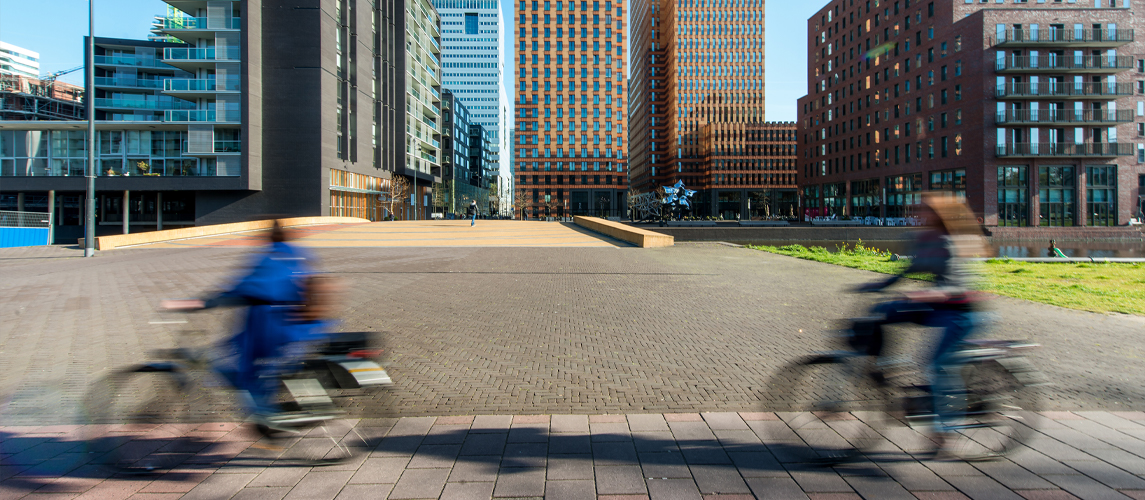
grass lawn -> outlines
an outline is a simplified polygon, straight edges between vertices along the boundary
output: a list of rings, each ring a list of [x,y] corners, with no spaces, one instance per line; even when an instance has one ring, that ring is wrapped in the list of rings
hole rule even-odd
[[[980,266],[983,274],[982,289],[991,293],[1063,307],[1096,312],[1145,315],[1145,265],[1123,263],[1039,263],[1021,262],[1004,259],[994,259]],[[910,261],[892,261],[890,253],[860,245],[837,252],[831,252],[821,247],[808,248],[799,245],[779,246],[750,246],[749,248],[810,260],[888,274],[896,274],[904,270]],[[929,279],[927,275],[910,275],[916,279]]]

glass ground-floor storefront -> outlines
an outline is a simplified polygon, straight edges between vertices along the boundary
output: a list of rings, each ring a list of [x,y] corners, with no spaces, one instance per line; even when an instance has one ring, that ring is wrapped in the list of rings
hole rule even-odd
[[[191,191],[97,191],[95,201],[95,217],[98,235],[177,228],[195,225],[195,193]],[[40,213],[51,213],[54,239],[58,242],[70,241],[83,236],[84,212],[86,193],[69,191],[31,191],[15,193],[0,193],[0,211],[18,211]]]

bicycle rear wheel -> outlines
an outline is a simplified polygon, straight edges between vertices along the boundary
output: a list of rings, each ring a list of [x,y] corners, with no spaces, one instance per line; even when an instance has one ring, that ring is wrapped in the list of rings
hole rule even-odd
[[[89,452],[102,454],[96,462],[112,468],[118,472],[147,473],[170,468],[188,458],[186,446],[180,442],[181,432],[166,425],[186,422],[188,410],[197,407],[198,390],[190,390],[184,376],[173,365],[157,364],[141,366],[114,372],[100,379],[90,387],[84,398],[83,407],[91,432],[85,439]]]
[[[1040,397],[1038,388],[1024,383],[995,359],[970,364],[964,368],[963,375],[966,386],[966,419],[954,426],[955,433],[945,446],[946,452],[965,460],[986,460],[1000,457],[1012,451],[1026,439],[1037,425],[1039,416],[1036,412]]]
[[[775,411],[789,430],[775,429],[773,438],[779,443],[766,443],[782,461],[828,464],[856,459],[863,451],[872,449],[882,438],[877,429],[881,426],[885,405],[885,395],[869,372],[869,360],[865,358],[826,356],[815,356],[789,364],[772,377],[764,404],[765,411]]]

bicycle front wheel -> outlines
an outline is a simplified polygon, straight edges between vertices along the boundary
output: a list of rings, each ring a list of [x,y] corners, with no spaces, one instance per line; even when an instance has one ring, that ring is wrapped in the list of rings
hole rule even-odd
[[[970,364],[964,368],[963,373],[966,389],[964,402],[966,411],[964,420],[953,425],[952,441],[947,443],[946,450],[953,455],[964,460],[986,460],[1001,457],[1017,448],[1031,433],[1040,417],[1036,412],[1040,397],[1038,387],[1026,384],[995,359]]]
[[[780,443],[766,443],[784,462],[836,463],[853,459],[866,450],[872,449],[882,439],[878,431],[885,407],[883,392],[870,373],[869,359],[831,356],[815,356],[789,364],[772,377],[764,404],[765,411],[775,411],[787,429],[777,428],[773,437]]]
[[[96,461],[119,472],[147,473],[170,468],[187,459],[187,450],[174,442],[181,436],[173,429],[164,429],[163,425],[187,421],[188,409],[194,408],[197,391],[190,390],[182,374],[171,365],[147,365],[114,372],[100,379],[90,387],[84,398],[83,407],[91,432],[85,439],[89,453],[100,453]]]

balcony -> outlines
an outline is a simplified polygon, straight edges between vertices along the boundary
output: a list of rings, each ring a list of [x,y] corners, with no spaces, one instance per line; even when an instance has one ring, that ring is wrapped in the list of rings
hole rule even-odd
[[[1072,125],[1076,124],[1097,125],[1114,125],[1133,121],[1132,110],[1042,110],[1018,109],[996,113],[996,123],[1000,125],[1007,124],[1031,124]]]
[[[191,151],[186,149],[182,152],[186,156],[213,156],[221,154],[241,153],[242,149],[241,146],[242,140],[215,140],[213,144],[213,149],[207,152]],[[186,120],[189,121],[196,121],[194,120]]]
[[[997,146],[995,154],[999,157],[1023,158],[1038,157],[1106,157],[1129,156],[1135,155],[1135,145],[1130,143],[1012,143]]]
[[[183,48],[164,48],[164,62],[172,66],[191,71],[202,68],[213,68],[216,62],[236,61],[240,60],[240,49],[236,47],[229,47],[225,48],[207,48],[203,49]]]
[[[154,110],[174,110],[195,109],[195,103],[184,101],[163,101],[136,99],[124,99],[96,98],[94,103],[97,108],[110,109]]]
[[[211,79],[171,79],[165,81],[163,91],[177,97],[191,99],[215,97],[218,93],[237,92],[241,91],[241,81],[237,79],[227,79],[223,80]]]
[[[169,110],[165,112],[164,119],[165,122],[216,122],[216,111],[212,110]]]
[[[94,59],[95,66],[124,66],[141,67],[174,70],[174,68],[165,64],[159,59],[151,57],[140,57],[133,55],[113,55],[109,56],[105,55],[97,55]]]
[[[241,29],[241,18],[222,19],[213,22],[209,17],[173,17],[163,19],[162,25],[162,29],[173,34],[180,33],[198,31],[210,31],[236,29]]]
[[[1092,99],[1134,95],[1133,83],[1086,83],[1078,84],[1071,82],[1041,82],[1037,84],[1025,83],[1009,83],[1003,86],[996,87],[995,96],[999,99],[1036,99],[1049,97],[1067,99]]]
[[[1115,73],[1133,69],[1133,58],[1129,56],[1084,56],[1045,54],[1041,54],[1037,56],[1010,56],[996,62],[996,71],[1000,73],[1043,73],[1050,72],[1054,73],[1069,72],[1102,73]]]
[[[1112,48],[1135,42],[1135,32],[1131,29],[1055,29],[1046,30],[1006,29],[1001,39],[996,40],[996,46],[1003,47],[1038,47],[1043,46]]]
[[[95,86],[100,87],[119,87],[137,89],[162,89],[164,80],[152,79],[122,78],[108,77],[95,77]]]

